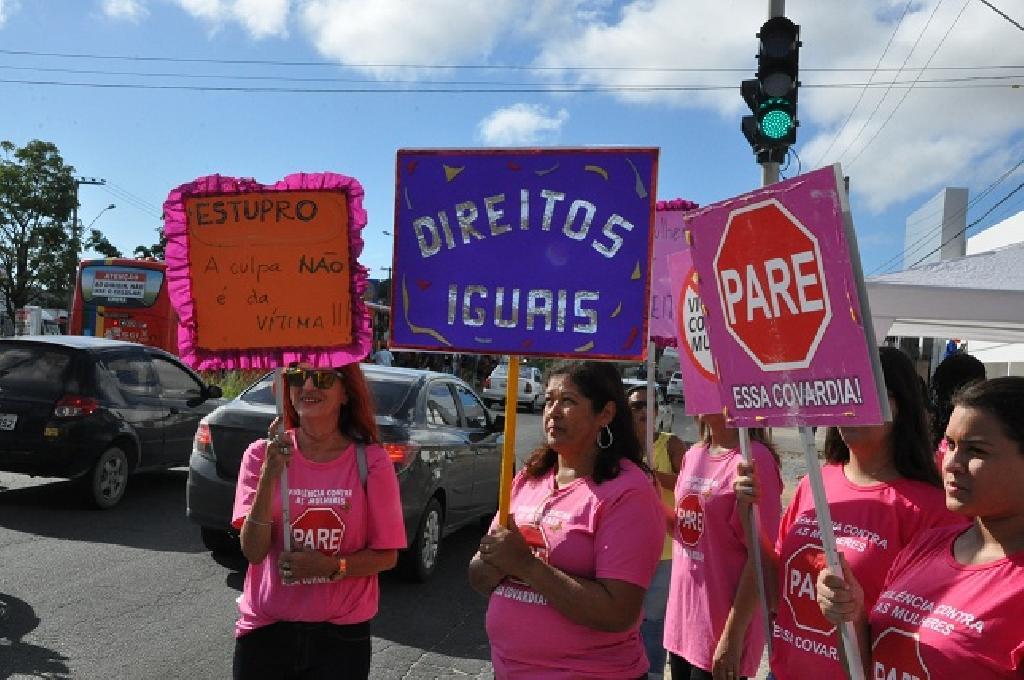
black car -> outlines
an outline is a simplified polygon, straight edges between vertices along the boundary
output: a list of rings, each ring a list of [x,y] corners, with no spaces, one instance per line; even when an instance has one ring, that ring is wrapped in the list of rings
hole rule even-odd
[[[394,463],[398,475],[409,548],[401,554],[400,566],[410,579],[425,582],[435,570],[442,536],[468,523],[493,516],[497,507],[501,454],[500,438],[505,417],[491,413],[468,385],[450,374],[363,364],[363,370],[375,401],[376,417],[384,446]],[[272,374],[268,374],[231,402],[217,409],[200,423],[190,464],[187,488],[187,515],[200,526],[204,544],[213,552],[237,551],[237,535],[230,525],[236,480],[244,451],[255,440],[265,436],[276,411],[272,389]]]
[[[57,336],[47,335],[0,339],[0,470],[42,476],[78,479],[87,499],[100,508],[111,508],[123,498],[130,473],[184,465],[188,461],[198,421],[222,403],[220,387],[205,384],[201,378],[165,351],[128,342],[82,336]]]

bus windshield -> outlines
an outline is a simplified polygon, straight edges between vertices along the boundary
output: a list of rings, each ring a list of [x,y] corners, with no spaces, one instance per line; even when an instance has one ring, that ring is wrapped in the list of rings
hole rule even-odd
[[[83,265],[81,271],[81,290],[83,301],[94,305],[113,306],[121,308],[149,308],[155,303],[163,286],[164,271],[136,267],[101,264],[103,265]]]

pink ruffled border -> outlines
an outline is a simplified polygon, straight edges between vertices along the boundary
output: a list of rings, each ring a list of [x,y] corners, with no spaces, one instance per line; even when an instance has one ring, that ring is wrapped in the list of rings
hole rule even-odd
[[[284,366],[291,362],[307,362],[317,366],[340,366],[362,360],[373,346],[369,312],[361,297],[368,287],[368,270],[356,261],[365,246],[361,233],[367,222],[367,214],[362,204],[364,191],[358,180],[340,173],[293,173],[272,185],[263,185],[250,178],[238,178],[213,175],[202,177],[173,189],[164,204],[164,232],[166,239],[167,280],[171,301],[179,316],[178,340],[180,358],[198,370],[219,369],[260,369]],[[197,196],[276,191],[305,191],[309,190],[334,191],[346,193],[348,199],[351,284],[354,294],[353,317],[353,342],[345,346],[326,348],[289,347],[274,349],[208,351],[197,346],[196,324],[189,272],[189,248],[186,223],[185,200]]]

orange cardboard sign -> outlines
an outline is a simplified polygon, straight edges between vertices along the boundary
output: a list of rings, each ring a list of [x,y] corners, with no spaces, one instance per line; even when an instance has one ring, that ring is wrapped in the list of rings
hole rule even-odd
[[[184,200],[189,248],[189,275],[195,312],[196,346],[208,351],[289,347],[323,347],[347,345],[353,342],[352,296],[348,199],[344,193],[317,191],[269,191],[188,197]]]

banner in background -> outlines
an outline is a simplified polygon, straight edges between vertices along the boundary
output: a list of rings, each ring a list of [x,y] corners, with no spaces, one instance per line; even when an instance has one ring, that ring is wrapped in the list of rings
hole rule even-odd
[[[674,287],[669,265],[669,258],[675,253],[685,248],[685,224],[683,218],[684,212],[696,208],[698,204],[682,199],[657,201],[655,216],[654,247],[652,261],[652,280],[649,315],[650,321],[650,336],[659,347],[675,345],[676,339],[676,325],[675,314],[679,303],[674,296]]]
[[[679,350],[680,370],[683,378],[684,410],[688,415],[696,415],[722,412],[722,401],[704,315],[704,307],[700,295],[696,271],[693,266],[691,253],[684,243],[682,249],[669,255],[667,262],[672,283],[671,287],[672,297],[676,300],[675,327]]]
[[[397,160],[396,213],[391,344],[395,348],[484,353],[640,360],[645,356],[653,215],[658,149],[609,149],[553,149],[399,150]]]

